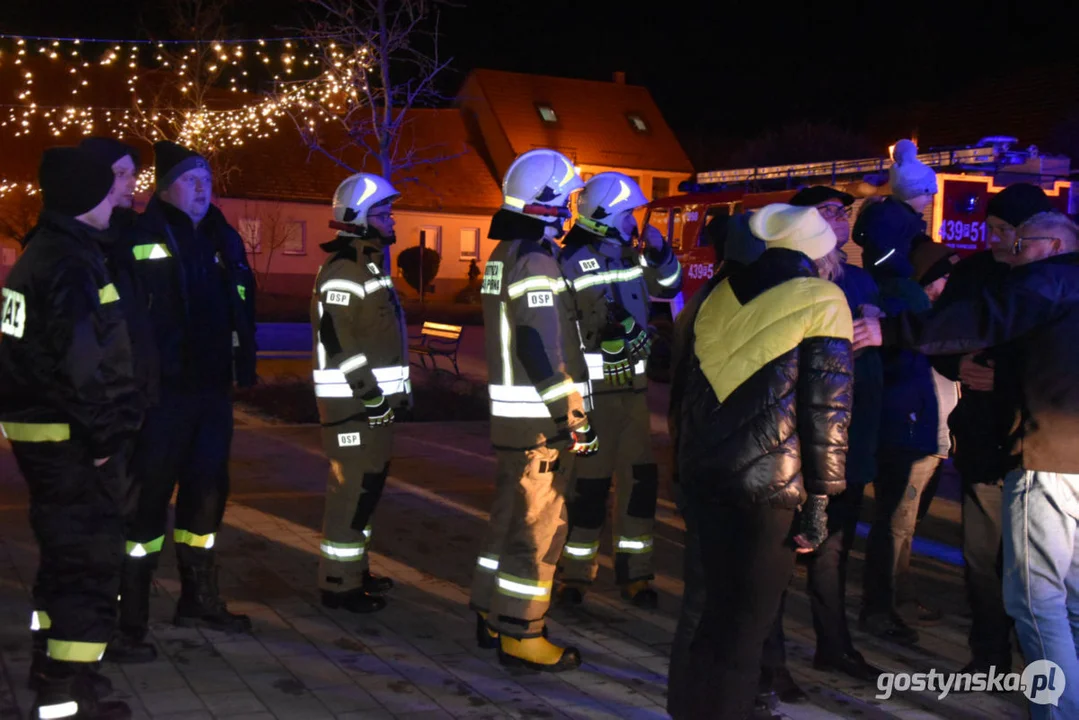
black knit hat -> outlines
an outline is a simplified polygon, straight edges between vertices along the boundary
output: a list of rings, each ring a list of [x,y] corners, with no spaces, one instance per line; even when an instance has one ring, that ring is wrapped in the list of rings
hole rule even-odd
[[[987,216],[996,217],[1017,228],[1032,217],[1043,212],[1051,212],[1055,209],[1044,192],[1040,187],[1026,183],[1018,183],[1009,186],[991,197],[987,205]]]
[[[813,207],[832,200],[837,200],[847,207],[851,206],[855,198],[849,194],[828,186],[819,185],[803,188],[787,202],[791,205],[802,207]]]
[[[209,170],[209,165],[203,157],[194,151],[175,143],[167,141],[159,141],[154,144],[155,164],[155,176],[156,190],[159,192],[167,189],[173,182],[187,171],[198,168]]]
[[[125,156],[130,156],[137,168],[139,164],[139,153],[135,148],[119,140],[109,137],[89,137],[80,142],[79,147],[84,150],[93,154],[106,162],[111,166]]]
[[[91,153],[76,147],[58,147],[45,150],[39,168],[39,183],[43,198],[43,208],[70,217],[76,217],[94,209],[110,194],[114,179],[111,165]]]

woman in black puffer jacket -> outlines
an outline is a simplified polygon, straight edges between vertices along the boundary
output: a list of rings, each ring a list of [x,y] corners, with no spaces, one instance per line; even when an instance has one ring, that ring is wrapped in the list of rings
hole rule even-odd
[[[819,277],[827,263],[837,262],[835,234],[815,209],[773,205],[756,212],[751,221],[752,231],[768,247],[759,259],[724,280],[715,279],[686,311],[695,313],[676,430],[681,487],[697,511],[708,596],[704,617],[692,645],[686,718],[745,718],[751,711],[759,673],[762,644],[778,611],[780,597],[792,574],[796,548],[809,553],[827,536],[824,524],[827,496],[843,491],[849,417],[852,398],[851,313],[841,289]]]

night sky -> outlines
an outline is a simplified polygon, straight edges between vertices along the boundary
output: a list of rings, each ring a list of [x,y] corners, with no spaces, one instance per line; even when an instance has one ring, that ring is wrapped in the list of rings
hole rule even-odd
[[[673,127],[685,136],[746,139],[793,121],[827,121],[857,131],[889,107],[936,100],[977,81],[1032,66],[1075,61],[1079,12],[1064,7],[1073,3],[1000,2],[872,3],[826,2],[779,3],[756,0],[698,2],[671,0],[649,4],[603,0],[455,0],[456,6],[442,10],[442,51],[455,57],[454,76],[446,77],[445,88],[450,95],[470,68],[481,67],[607,80],[615,70],[626,71],[628,82],[648,86]],[[0,30],[30,34],[135,37],[141,27],[163,27],[161,9],[167,0],[148,0],[125,7],[81,0],[4,0]],[[273,35],[302,23],[303,0],[232,0],[229,15],[238,34]]]

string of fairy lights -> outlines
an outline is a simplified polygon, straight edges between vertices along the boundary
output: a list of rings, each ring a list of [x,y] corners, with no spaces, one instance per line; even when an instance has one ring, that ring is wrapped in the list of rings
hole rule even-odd
[[[14,90],[12,97],[0,96],[0,130],[21,138],[40,131],[52,136],[104,134],[120,138],[136,137],[151,142],[165,137],[201,151],[216,151],[271,137],[293,121],[311,131],[348,113],[366,102],[368,74],[372,69],[368,49],[324,39],[322,43],[299,37],[224,39],[214,41],[68,38],[0,34],[0,91]],[[17,191],[34,192],[32,185],[0,179],[0,198]],[[108,98],[106,104],[94,105],[91,98]],[[153,176],[143,172],[147,184]]]

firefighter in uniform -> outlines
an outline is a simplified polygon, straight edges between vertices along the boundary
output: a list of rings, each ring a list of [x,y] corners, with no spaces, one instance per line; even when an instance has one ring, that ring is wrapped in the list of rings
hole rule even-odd
[[[134,481],[139,485],[138,504],[127,538],[118,635],[110,646],[110,658],[131,663],[152,659],[152,654],[140,651],[148,628],[150,583],[164,545],[169,502],[178,485],[173,537],[182,585],[173,623],[228,632],[249,632],[250,618],[229,611],[219,592],[215,548],[229,493],[228,463],[233,432],[232,383],[244,388],[255,383],[255,284],[241,237],[211,200],[212,178],[207,160],[191,150],[165,140],[154,144],[156,192],[135,224],[131,249],[139,279],[148,294],[150,318],[159,352],[160,378],[158,403],[147,411],[133,457]]]
[[[604,172],[590,178],[578,199],[578,219],[564,240],[559,263],[574,292],[580,314],[580,325],[595,407],[590,416],[603,448],[595,455],[578,462],[569,495],[569,537],[561,556],[559,598],[565,603],[580,604],[584,589],[595,579],[601,530],[607,517],[608,498],[613,476],[616,486],[614,521],[615,572],[623,597],[639,607],[655,608],[659,597],[649,584],[653,576],[653,529],[658,487],[658,471],[650,440],[650,414],[647,406],[645,365],[650,344],[647,331],[651,297],[672,298],[681,290],[681,267],[672,250],[653,226],[645,226],[641,251],[633,246],[639,235],[634,212],[648,202],[636,182],[620,172]]]
[[[130,708],[123,702],[99,702],[99,696],[109,685],[95,670],[115,627],[123,550],[122,477],[111,465],[140,426],[142,405],[133,370],[130,343],[118,292],[106,266],[113,172],[108,163],[79,148],[57,148],[46,150],[39,170],[44,209],[25,242],[25,251],[7,277],[0,316],[0,429],[11,444],[19,468],[30,488],[30,523],[40,549],[31,630],[45,641],[47,658],[38,662],[32,678],[37,694],[31,717],[94,720],[131,718]]]
[[[394,411],[412,407],[405,317],[390,277],[382,273],[384,252],[395,240],[391,203],[401,195],[382,177],[361,172],[345,180],[334,193],[332,228],[338,230],[337,238],[320,246],[330,255],[317,274],[311,309],[315,348],[314,384],[322,428],[323,447],[330,462],[318,579],[324,606],[359,613],[376,612],[386,606],[384,594],[394,587],[391,579],[372,575],[369,570],[372,519],[385,485],[391,460]]]
[[[477,640],[481,647],[498,649],[501,664],[555,672],[579,667],[581,654],[574,648],[562,648],[546,640],[544,619],[549,606],[555,568],[566,535],[565,486],[572,469],[572,456],[595,453],[599,443],[587,420],[589,390],[572,292],[558,268],[556,239],[568,217],[570,194],[583,186],[571,161],[560,153],[540,148],[519,156],[509,168],[503,182],[503,207],[494,215],[488,237],[500,241],[486,264],[481,288],[491,407],[491,436],[497,459],[495,496],[486,546],[477,561],[470,606],[477,611]]]

